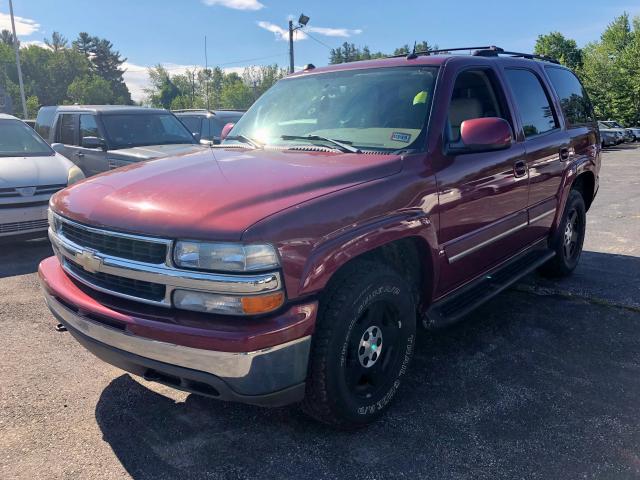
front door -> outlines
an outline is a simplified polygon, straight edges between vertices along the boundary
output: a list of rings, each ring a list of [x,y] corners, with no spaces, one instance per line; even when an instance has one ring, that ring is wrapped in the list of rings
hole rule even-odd
[[[439,286],[437,296],[442,295],[471,279],[521,249],[525,244],[523,233],[527,225],[528,175],[523,144],[514,141],[509,149],[490,152],[456,154],[446,153],[436,167],[436,175],[439,198],[439,242],[441,246]],[[461,70],[457,75],[450,98],[445,146],[460,144],[460,128],[463,121],[475,118],[490,117],[501,117],[515,127],[506,98],[498,76],[492,67],[478,68]]]

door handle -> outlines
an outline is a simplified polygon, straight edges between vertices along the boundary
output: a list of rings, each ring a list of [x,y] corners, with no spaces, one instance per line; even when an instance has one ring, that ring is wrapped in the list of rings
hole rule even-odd
[[[515,177],[518,178],[526,176],[528,172],[528,169],[527,164],[525,160],[520,160],[516,161],[513,168]]]
[[[559,153],[561,162],[562,161],[566,161],[571,157],[571,153],[569,148],[561,148]]]

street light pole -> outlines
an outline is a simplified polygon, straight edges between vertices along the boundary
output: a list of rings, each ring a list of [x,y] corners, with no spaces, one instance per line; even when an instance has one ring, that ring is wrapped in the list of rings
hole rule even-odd
[[[12,0],[9,0],[10,13],[15,52],[17,69],[20,91],[23,110],[23,118],[27,120],[27,109],[22,74],[20,61],[19,50],[19,45],[18,38],[16,32],[14,16],[13,9]]]
[[[303,14],[301,14],[298,21],[298,26],[296,27],[293,26],[293,21],[289,20],[288,24],[289,40],[289,72],[290,74],[294,72],[294,52],[293,48],[294,40],[293,36],[295,31],[301,29],[306,26],[310,18]]]

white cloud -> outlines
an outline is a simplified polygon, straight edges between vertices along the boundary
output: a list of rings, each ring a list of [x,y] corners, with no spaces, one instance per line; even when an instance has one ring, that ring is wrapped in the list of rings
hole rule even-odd
[[[306,27],[305,29],[308,31],[331,37],[350,37],[362,33],[361,29],[330,28],[325,27]]]
[[[310,26],[303,29],[296,30],[294,33],[294,41],[305,40],[309,37],[303,32],[307,31],[330,37],[340,37],[347,38],[362,33],[361,29],[332,28],[328,27],[318,27]],[[288,29],[282,27],[267,21],[257,21],[258,26],[273,33],[278,40],[283,40],[288,41]]]
[[[31,19],[16,16],[14,17],[15,21],[16,33],[19,36],[27,36],[39,30],[40,26],[37,22]],[[6,30],[12,31],[10,15],[5,13],[0,13],[0,30],[6,29]]]
[[[50,49],[50,48],[45,42],[38,40],[30,40],[28,41],[22,41],[20,42],[20,46],[21,48],[25,48],[31,46],[37,46],[46,49]]]
[[[233,9],[240,10],[261,10],[265,6],[257,0],[202,0],[205,5],[212,6],[222,6]]]

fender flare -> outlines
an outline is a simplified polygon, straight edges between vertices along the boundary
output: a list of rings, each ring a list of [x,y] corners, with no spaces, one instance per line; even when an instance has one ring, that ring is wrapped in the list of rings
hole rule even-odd
[[[422,256],[428,261],[432,276],[429,295],[433,295],[433,291],[438,279],[438,245],[435,226],[428,215],[421,210],[411,210],[372,220],[360,225],[352,225],[324,239],[315,246],[307,260],[300,280],[299,291],[300,295],[310,295],[321,291],[340,269],[348,262],[380,247],[402,239],[417,239],[422,241],[426,248]]]

